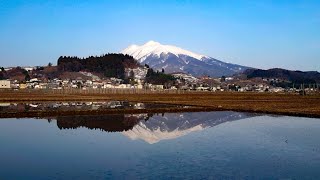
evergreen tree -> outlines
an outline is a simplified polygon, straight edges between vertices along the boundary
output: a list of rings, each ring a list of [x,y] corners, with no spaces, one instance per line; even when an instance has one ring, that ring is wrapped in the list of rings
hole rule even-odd
[[[133,70],[132,69],[129,73],[129,79],[133,80],[135,75],[134,74]]]
[[[3,80],[4,79],[4,75],[2,71],[0,73],[0,80]]]
[[[29,74],[26,74],[25,77],[25,81],[29,81],[31,79]]]
[[[221,82],[225,82],[226,78],[225,76],[222,76],[220,80]]]

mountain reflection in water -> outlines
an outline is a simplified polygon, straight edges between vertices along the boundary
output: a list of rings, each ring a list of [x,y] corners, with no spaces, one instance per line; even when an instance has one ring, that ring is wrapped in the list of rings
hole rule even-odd
[[[156,143],[162,140],[173,139],[183,136],[195,131],[200,131],[206,128],[210,128],[229,121],[233,121],[255,116],[258,114],[225,111],[219,111],[221,112],[183,113],[153,114],[134,114],[130,115],[126,114],[121,114],[97,116],[83,116],[61,117],[56,118],[58,129],[74,129],[84,127],[89,129],[102,130],[108,132],[120,132],[124,135],[133,140],[141,139],[150,144]],[[52,122],[52,119],[47,120]]]

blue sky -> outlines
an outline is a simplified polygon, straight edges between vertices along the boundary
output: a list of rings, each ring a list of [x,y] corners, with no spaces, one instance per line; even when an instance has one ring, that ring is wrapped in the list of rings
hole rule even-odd
[[[278,67],[290,69],[311,70],[320,71],[320,1],[276,0],[255,1],[229,0],[196,0],[138,0],[99,0],[71,0],[67,1],[59,0],[51,1],[31,0],[0,0],[0,66],[46,65],[50,62],[56,63],[57,58],[61,55],[83,56],[96,55],[111,52],[118,52],[132,44],[142,44],[150,40],[158,41],[163,44],[175,45],[194,52],[207,55],[225,61],[264,69]]]

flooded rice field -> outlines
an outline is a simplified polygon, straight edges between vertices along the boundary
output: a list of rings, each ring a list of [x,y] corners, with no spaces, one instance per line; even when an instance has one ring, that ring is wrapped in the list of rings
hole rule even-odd
[[[154,114],[150,113],[142,114],[122,114],[83,116],[61,116],[46,118],[12,118],[0,119],[0,179],[159,179],[167,179],[171,178],[182,179],[320,179],[320,119],[269,115],[223,111],[219,112],[199,112]],[[93,104],[87,104],[87,108],[94,108]],[[71,108],[76,108],[77,105],[65,105]],[[114,105],[104,104],[100,106],[106,107]],[[126,107],[136,107],[130,104]]]

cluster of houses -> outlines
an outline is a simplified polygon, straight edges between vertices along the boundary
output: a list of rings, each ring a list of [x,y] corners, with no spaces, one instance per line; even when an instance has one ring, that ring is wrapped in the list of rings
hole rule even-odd
[[[81,89],[85,90],[90,89],[137,89],[160,90],[167,89],[174,90],[197,91],[210,91],[215,92],[219,91],[258,92],[298,92],[302,89],[288,88],[274,87],[270,85],[270,81],[277,81],[277,79],[263,79],[259,82],[243,81],[234,77],[215,78],[211,78],[207,76],[199,77],[195,77],[189,74],[183,73],[171,73],[177,79],[174,84],[167,85],[159,84],[149,84],[144,81],[148,70],[145,66],[141,68],[129,69],[125,69],[126,76],[132,78],[132,81],[125,83],[123,79],[113,78],[101,79],[97,76],[89,72],[79,72],[82,76],[91,77],[85,79],[78,77],[74,79],[61,79],[57,78],[49,80],[48,79],[44,80],[43,79],[33,78],[25,82],[20,82],[16,80],[0,80],[0,89]],[[304,91],[319,91],[319,85],[315,87],[304,88]]]
[[[143,80],[136,80],[135,83],[124,84],[122,79],[112,78],[105,80],[83,80],[79,78],[73,80],[67,79],[62,80],[57,78],[46,82],[42,82],[38,78],[34,78],[24,83],[14,80],[13,81],[7,80],[0,80],[0,89],[81,89],[85,90],[90,89],[137,89],[160,90],[167,89],[174,90],[197,91],[210,91],[214,92],[223,91],[251,92],[273,92],[277,93],[282,92],[298,92],[302,89],[290,88],[287,89],[279,87],[273,87],[269,85],[265,84],[249,84],[242,86],[237,85],[233,83],[228,83],[228,81],[222,83],[218,83],[218,80],[213,80],[216,82],[212,84],[205,83],[201,80],[203,79],[191,78],[187,80],[180,78],[177,79],[177,84],[169,87],[162,85],[158,85],[143,83]],[[319,88],[305,88],[304,90],[308,92],[313,91],[319,91]]]
[[[0,89],[81,89],[85,90],[90,89],[137,89],[160,90],[167,89],[174,90],[197,91],[210,91],[214,92],[223,91],[251,92],[273,92],[277,93],[282,92],[298,92],[302,89],[291,88],[273,87],[269,85],[265,84],[249,84],[242,86],[237,85],[233,83],[224,82],[211,84],[205,83],[200,79],[191,78],[190,81],[184,79],[183,83],[181,79],[177,78],[177,85],[173,85],[169,87],[162,85],[157,85],[144,83],[140,80],[138,80],[134,83],[124,84],[122,79],[112,78],[105,80],[83,80],[79,78],[73,80],[67,79],[63,80],[59,79],[48,80],[47,82],[42,82],[38,78],[34,78],[24,83],[21,83],[15,80],[12,81],[8,80],[0,80]],[[319,91],[319,88],[305,88],[304,90],[307,92]]]
[[[47,82],[43,82],[36,78],[34,78],[24,83],[20,83],[19,81],[1,80],[0,83],[0,88],[3,89],[72,89],[72,88],[85,90],[86,89],[101,89],[112,88],[121,89],[130,88],[143,89],[144,86],[141,84],[123,84],[122,82],[123,80],[115,78],[111,78],[107,80],[83,80],[79,78],[73,80],[69,79],[65,79],[63,80],[56,78],[52,80],[48,80]]]
[[[153,90],[164,89],[164,85],[156,85],[144,83],[144,79],[148,71],[143,68],[138,69],[128,69],[126,73],[130,74],[132,70],[134,74],[134,81],[125,84],[123,79],[112,77],[114,78],[101,79],[97,76],[96,76],[89,72],[78,72],[84,76],[91,77],[85,79],[78,77],[74,79],[62,79],[56,78],[49,80],[48,79],[44,80],[39,78],[33,78],[27,81],[21,82],[17,80],[0,80],[0,89],[80,89],[84,90],[89,89],[149,89]]]

